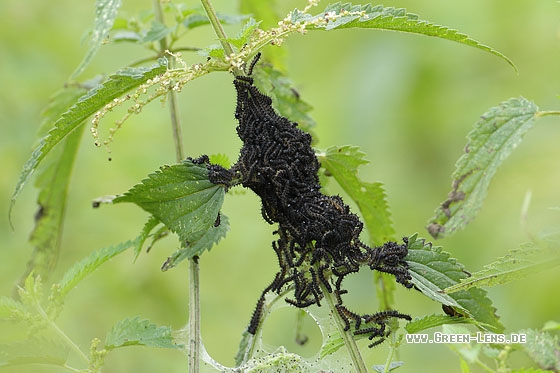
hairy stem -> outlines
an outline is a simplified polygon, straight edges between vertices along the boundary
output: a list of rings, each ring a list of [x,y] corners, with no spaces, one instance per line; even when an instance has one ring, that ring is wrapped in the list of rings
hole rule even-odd
[[[365,364],[358,347],[354,339],[354,337],[350,329],[345,331],[345,325],[338,312],[336,308],[334,296],[331,292],[330,294],[324,285],[325,284],[320,283],[322,293],[323,293],[335,321],[338,330],[342,338],[350,356],[354,364],[356,371],[360,373],[367,373],[368,371]]]
[[[200,327],[200,285],[198,257],[189,258],[189,306],[188,333],[189,337],[188,368],[188,372],[195,373],[199,373],[200,363],[200,346],[201,342]],[[175,153],[177,162],[180,162],[184,158],[183,139],[180,120],[178,114],[179,110],[175,91],[171,90],[168,93],[169,110],[173,136]],[[157,21],[164,25],[164,19],[163,14],[159,0],[153,0],[154,13]],[[162,38],[159,43],[160,50],[159,53],[162,57],[167,49],[167,38]],[[174,62],[172,58],[172,68]]]

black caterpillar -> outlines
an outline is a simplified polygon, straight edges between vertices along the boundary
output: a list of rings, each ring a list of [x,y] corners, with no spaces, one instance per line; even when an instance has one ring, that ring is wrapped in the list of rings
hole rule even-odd
[[[256,89],[250,76],[237,76],[234,81],[237,94],[235,117],[239,123],[236,131],[243,143],[237,163],[229,170],[217,165],[209,164],[206,155],[194,161],[207,164],[210,181],[229,187],[239,183],[255,192],[262,200],[262,216],[270,224],[278,223],[278,230],[274,232],[279,238],[271,244],[277,255],[280,269],[271,284],[265,288],[258,302],[248,327],[248,333],[255,334],[261,319],[266,293],[270,291],[278,293],[291,282],[294,289],[293,299],[285,299],[289,303],[301,308],[314,304],[320,305],[323,295],[322,286],[330,293],[334,292],[337,302],[336,307],[348,331],[353,321],[356,334],[369,334],[370,347],[380,344],[389,333],[386,329],[386,323],[391,317],[411,320],[410,316],[391,310],[379,312],[372,315],[360,315],[349,310],[344,306],[341,296],[348,291],[342,290],[342,282],[347,275],[358,271],[360,267],[366,265],[375,270],[393,274],[397,281],[408,288],[413,287],[405,258],[407,254],[406,239],[403,246],[391,241],[377,248],[369,247],[360,241],[359,237],[364,225],[339,196],[328,196],[321,193],[318,175],[319,163],[311,146],[311,136],[297,128],[297,124],[277,114],[271,106],[273,100]]]

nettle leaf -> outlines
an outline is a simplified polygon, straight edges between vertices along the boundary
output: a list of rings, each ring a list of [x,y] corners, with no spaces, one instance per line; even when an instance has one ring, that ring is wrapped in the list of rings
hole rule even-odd
[[[167,27],[160,22],[153,20],[150,29],[146,33],[146,35],[142,38],[142,42],[148,43],[151,42],[156,42],[163,39],[169,34],[174,31],[174,27]]]
[[[121,347],[136,345],[151,347],[178,349],[184,347],[180,344],[175,343],[172,333],[171,327],[153,325],[149,320],[142,320],[138,317],[124,319],[116,324],[109,332],[106,337],[105,344],[105,348],[109,350]]]
[[[90,44],[90,48],[86,55],[72,76],[74,78],[83,72],[84,70],[91,61],[101,45],[102,45],[108,36],[109,32],[112,28],[115,19],[122,2],[119,0],[96,0],[96,15],[94,23],[94,28],[91,34]]]
[[[62,344],[57,338],[49,338],[36,335],[25,340],[4,344],[0,344],[0,367],[16,366],[32,364],[40,364],[64,366],[67,360],[69,352],[69,346]]]
[[[291,23],[303,23],[308,30],[329,30],[351,28],[362,28],[387,30],[411,33],[441,38],[477,48],[500,57],[515,69],[513,62],[501,53],[453,29],[422,20],[415,14],[409,13],[404,9],[400,8],[386,7],[379,5],[354,5],[350,3],[337,2],[326,7],[324,11],[315,16],[295,10],[291,14]]]
[[[381,183],[370,183],[361,181],[357,175],[359,166],[368,163],[364,158],[365,154],[360,151],[358,147],[350,146],[335,147],[328,148],[325,152],[318,153],[318,158],[321,164],[336,180],[344,190],[357,204],[364,218],[365,223],[371,239],[374,244],[378,245],[393,239],[395,233],[393,227],[385,193]]]
[[[464,278],[468,277],[468,273],[464,271],[464,267],[440,247],[435,247],[421,239],[415,234],[408,238],[408,254],[406,258],[412,278],[412,283],[425,295],[434,300],[452,308],[459,314],[473,319],[479,327],[498,333],[502,332],[504,328],[496,314],[496,310],[484,290],[477,288],[459,291],[452,294],[444,294],[442,290],[458,283]]]
[[[130,240],[119,244],[106,247],[92,252],[85,258],[73,265],[64,275],[56,287],[56,292],[58,297],[62,298],[80,282],[85,277],[93,272],[103,264],[112,258],[130,248],[135,246],[139,238],[135,240]]]
[[[89,117],[102,108],[108,103],[114,99],[121,96],[136,87],[146,82],[147,80],[164,73],[167,69],[167,59],[159,59],[158,63],[149,67],[129,68],[123,69],[112,75],[103,83],[98,85],[83,96],[63,114],[56,121],[53,127],[34,149],[30,157],[24,165],[14,192],[11,198],[11,209],[23,187],[37,167],[47,154],[68,135],[85,121]]]
[[[240,32],[232,38],[228,38],[225,40],[234,46],[239,49],[243,47],[244,45],[248,43],[253,33],[258,27],[260,23],[251,17],[245,24]]]
[[[208,172],[205,166],[192,163],[189,159],[171,166],[164,166],[122,195],[115,198],[112,203],[127,202],[134,203],[151,214],[158,220],[165,224],[170,230],[178,235],[183,249],[179,250],[166,261],[162,269],[166,270],[173,267],[184,259],[199,255],[208,250],[226,234],[229,226],[227,218],[220,214],[225,192],[224,186],[210,182],[208,178]]]
[[[8,297],[0,296],[0,320],[8,320],[23,321],[27,316],[27,310],[25,306],[20,302]]]
[[[190,14],[184,19],[182,23],[185,28],[190,29],[210,24],[209,18],[205,13],[203,9],[194,9],[189,11]],[[236,24],[248,18],[248,16],[242,15],[234,15],[224,14],[217,12],[216,15],[221,24]]]
[[[435,238],[447,236],[462,228],[474,217],[481,207],[492,178],[501,164],[520,143],[524,135],[532,126],[538,110],[537,106],[531,102],[521,97],[508,100],[486,112],[474,126],[473,130],[468,135],[468,142],[465,148],[465,152],[458,161],[453,176],[452,189],[448,197],[436,211],[435,215],[430,221],[428,228],[429,233]]]
[[[473,320],[465,317],[455,316],[451,316],[439,314],[431,314],[420,318],[416,318],[410,322],[405,325],[405,329],[409,334],[413,334],[430,328],[448,324],[467,323],[475,323]]]
[[[526,343],[522,345],[522,346],[525,351],[532,359],[535,362],[543,369],[550,371],[560,371],[560,344],[557,336],[546,332],[531,329],[519,331],[521,333],[526,335]]]
[[[308,132],[315,126],[315,122],[308,113],[312,110],[312,106],[301,98],[299,94],[294,88],[293,82],[282,74],[282,72],[267,64],[262,64],[254,69],[253,76],[255,80],[255,84],[261,92],[267,92],[273,101],[273,106],[281,115],[298,124],[300,128]]]
[[[524,278],[532,274],[536,274],[560,265],[560,251],[543,249],[530,246],[524,248],[510,251],[510,254],[500,258],[496,261],[485,266],[485,269],[474,273],[469,277],[461,279],[460,283],[456,284],[445,289],[444,292],[448,294],[461,290],[466,290],[475,287],[501,285],[515,280]]]
[[[79,144],[83,133],[83,127],[79,127],[63,140],[61,146],[52,153],[41,169],[37,177],[35,185],[39,190],[37,203],[39,207],[35,216],[35,227],[30,237],[30,242],[34,247],[34,251],[28,265],[28,269],[22,278],[27,277],[32,271],[46,280],[54,267],[59,256],[59,248],[62,232],[68,186],[70,181],[71,173]],[[39,133],[46,134],[54,122],[81,96],[87,91],[87,87],[96,82],[89,82],[84,85],[71,86],[57,92],[52,98],[49,104],[42,113],[44,119]]]

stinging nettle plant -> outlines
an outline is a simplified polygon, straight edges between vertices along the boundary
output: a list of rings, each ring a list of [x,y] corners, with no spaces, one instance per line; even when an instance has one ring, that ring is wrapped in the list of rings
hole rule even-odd
[[[12,208],[22,189],[36,171],[39,191],[36,225],[30,240],[35,250],[16,297],[0,297],[0,317],[20,325],[26,337],[1,345],[0,366],[38,363],[58,366],[70,371],[101,372],[107,354],[122,347],[136,345],[185,351],[189,372],[206,371],[368,371],[360,349],[362,339],[371,339],[364,346],[389,343],[389,355],[373,370],[387,372],[405,364],[395,358],[405,336],[438,326],[449,332],[473,333],[460,324],[470,324],[484,332],[503,333],[505,329],[483,287],[499,285],[560,264],[558,241],[539,238],[493,262],[480,271],[470,273],[448,253],[412,233],[395,233],[382,184],[360,180],[357,168],[367,163],[364,153],[356,146],[334,146],[327,149],[312,149],[310,108],[278,66],[284,57],[276,51],[289,35],[354,28],[397,31],[446,39],[493,54],[515,68],[505,55],[451,28],[430,23],[402,9],[337,2],[324,5],[317,0],[310,0],[277,21],[275,28],[261,28],[261,20],[274,12],[263,0],[241,0],[242,15],[217,14],[210,1],[179,3],[153,0],[153,8],[145,23],[121,19],[119,0],[98,0],[89,50],[66,87],[56,94],[45,112],[39,142],[25,164],[12,197]],[[131,116],[141,114],[144,107],[154,101],[166,102],[174,135],[176,163],[161,167],[124,193],[95,199],[93,205],[133,203],[151,215],[136,238],[104,248],[98,248],[67,270],[62,278],[52,281],[46,297],[44,285],[58,258],[69,179],[83,132],[88,127],[96,147],[111,146],[114,135]],[[281,270],[259,300],[246,332],[241,336],[235,367],[225,367],[208,355],[201,340],[200,321],[199,259],[227,235],[230,220],[221,208],[229,190],[242,184],[261,196],[265,221],[279,226],[274,247]],[[189,264],[189,317],[184,329],[175,330],[132,315],[113,326],[103,339],[93,338],[89,351],[84,351],[56,323],[70,292],[91,273],[117,255],[132,249],[136,257],[172,232],[177,236],[181,247],[162,264],[162,271],[171,270],[184,260]],[[428,223],[427,230],[434,239],[450,235],[466,226],[478,213],[495,172],[538,118],[560,112],[540,111],[535,104],[523,98],[512,98],[488,110],[475,124],[453,176],[452,189]],[[215,72],[231,73],[238,93],[236,116],[239,122],[238,133],[244,142],[239,161],[232,166],[223,155],[200,156],[183,152],[177,97],[193,80]],[[278,309],[289,306],[285,301],[303,309],[318,325],[323,338],[318,354],[308,359],[282,348],[271,349],[262,342],[263,319]],[[101,46],[108,41],[147,45],[153,54],[106,77],[82,81],[78,79]],[[362,266],[370,267],[375,280],[380,309],[363,316],[342,305],[342,279]],[[558,328],[550,323],[542,331],[527,330],[528,343],[522,346],[542,369],[560,369],[555,352],[557,341],[549,332]],[[441,314],[417,315],[413,309],[395,309],[395,280],[443,306]],[[522,347],[505,344],[491,347],[493,353],[478,352],[474,361],[472,351],[457,349],[464,370],[467,362],[481,363],[477,356],[485,354],[505,368],[508,353]],[[196,48],[180,46],[197,27],[212,27],[220,44]],[[319,184],[332,177],[359,210],[351,213],[341,197],[328,195]],[[287,133],[285,148],[265,142],[266,128],[280,122]],[[107,123],[105,115],[117,108],[127,109],[103,138],[99,128]],[[225,34],[222,24],[238,25],[239,30],[235,36]],[[362,227],[367,231],[369,243],[360,242]],[[267,172],[275,174],[265,182],[258,178]],[[313,219],[295,224],[302,216]],[[278,182],[271,191],[270,180]]]

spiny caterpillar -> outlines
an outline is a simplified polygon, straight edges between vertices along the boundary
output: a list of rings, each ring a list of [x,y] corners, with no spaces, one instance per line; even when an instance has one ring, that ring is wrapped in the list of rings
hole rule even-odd
[[[272,281],[264,290],[253,313],[248,329],[248,333],[255,334],[261,321],[265,296],[269,292],[279,293],[291,283],[294,289],[293,298],[285,299],[288,303],[301,308],[320,303],[324,296],[322,288],[336,296],[336,310],[344,322],[347,331],[354,322],[354,334],[369,334],[372,347],[382,342],[390,333],[385,326],[390,317],[411,320],[410,316],[392,310],[388,310],[368,315],[361,315],[347,309],[343,304],[342,297],[347,291],[342,288],[342,282],[347,275],[357,272],[362,266],[394,275],[397,281],[408,288],[413,287],[405,258],[408,252],[406,238],[403,244],[388,242],[379,247],[371,248],[359,240],[364,225],[339,196],[329,196],[322,193],[318,175],[320,165],[311,145],[311,135],[297,128],[297,124],[277,114],[271,105],[272,99],[262,93],[254,86],[250,71],[244,76],[237,76],[234,81],[237,94],[235,117],[239,123],[237,133],[243,143],[238,161],[229,169],[208,163],[208,157],[202,156],[194,162],[207,164],[210,181],[230,187],[239,183],[255,192],[262,201],[262,216],[270,224],[278,224],[278,230],[274,232],[279,238],[271,244],[277,256],[280,269]],[[250,70],[255,66],[256,60],[250,64]]]

